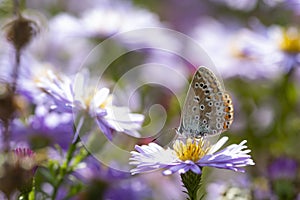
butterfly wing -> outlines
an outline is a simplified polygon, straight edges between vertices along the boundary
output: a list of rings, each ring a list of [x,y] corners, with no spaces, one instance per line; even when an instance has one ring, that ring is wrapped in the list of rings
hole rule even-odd
[[[214,135],[219,134],[229,128],[233,120],[233,109],[232,102],[230,96],[226,93],[215,75],[209,69],[204,67],[200,67],[195,73],[189,88],[183,109],[180,126],[178,132],[182,134],[187,137],[195,137],[197,138],[209,135]]]

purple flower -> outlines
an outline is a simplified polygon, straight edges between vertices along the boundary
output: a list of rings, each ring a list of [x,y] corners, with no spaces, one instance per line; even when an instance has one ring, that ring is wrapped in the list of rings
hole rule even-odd
[[[62,75],[58,75],[49,70],[46,77],[38,82],[38,87],[49,95],[55,103],[54,108],[60,111],[70,113],[74,112],[75,114],[83,112],[94,118],[99,127],[108,139],[112,140],[112,132],[113,130],[135,136],[139,136],[138,130],[141,126],[144,119],[144,115],[131,113],[127,107],[119,107],[112,105],[112,95],[109,94],[109,88],[103,88],[99,89],[91,88],[86,88],[84,84],[86,79],[80,73],[77,77],[75,85],[68,77]]]
[[[86,196],[94,195],[93,197],[98,196],[94,193],[98,192],[99,194],[104,195],[104,199],[118,199],[122,200],[128,199],[132,200],[137,199],[145,199],[152,195],[152,190],[149,186],[146,181],[138,177],[131,179],[127,179],[130,177],[130,173],[117,170],[106,166],[100,163],[95,157],[89,156],[85,161],[80,164],[74,173],[74,175],[84,182],[88,187],[87,191],[86,189],[87,194],[83,193],[83,196],[88,197]],[[103,183],[106,187],[103,193],[99,192],[100,191],[97,184]],[[92,192],[94,187],[97,191]]]
[[[106,182],[110,181],[115,180],[113,181],[129,178],[130,174],[125,172],[121,171],[105,166],[99,162],[95,157],[89,156],[85,161],[81,163],[74,173],[75,175],[85,182],[90,182],[90,183],[95,180],[108,181]]]
[[[211,167],[233,170],[234,171],[244,172],[243,166],[251,165],[255,165],[249,154],[250,150],[245,146],[246,140],[243,141],[239,144],[233,144],[217,152],[224,144],[228,139],[228,137],[222,137],[216,144],[211,146],[208,142],[202,138],[198,140],[189,138],[186,141],[176,140],[173,146],[173,149],[169,148],[166,149],[154,143],[140,146],[136,145],[135,149],[138,151],[131,151],[130,165],[136,165],[137,167],[131,170],[132,175],[144,172],[148,172],[157,169],[164,169],[163,174],[167,176],[176,172],[180,173],[185,173],[190,170],[197,174],[201,174],[201,168],[206,166]]]
[[[255,58],[255,62],[261,64],[262,68],[274,68],[274,65],[280,67],[283,71],[288,71],[295,67],[300,67],[300,30],[295,27],[289,27],[285,28],[277,26],[265,27],[257,23],[255,27],[261,31],[244,30],[240,32],[240,41],[238,41],[242,44],[240,47],[241,50],[246,51]]]
[[[300,15],[300,1],[298,0],[287,0],[285,1],[284,2],[285,6],[289,9],[293,11],[295,11],[293,12],[297,15]]]
[[[210,18],[203,18],[191,33],[192,37],[200,44],[210,57],[215,64],[216,68],[224,77],[241,76],[253,79],[257,78],[274,76],[279,72],[270,65],[262,67],[261,58],[261,51],[265,53],[270,51],[267,49],[263,49],[259,52],[253,50],[249,44],[245,44],[245,38],[243,26],[236,22],[220,22]],[[247,40],[250,43],[256,42],[255,37],[251,36],[247,36]],[[260,44],[269,49],[269,43],[265,44],[266,43],[261,41],[256,45]],[[270,49],[274,46],[272,42]]]
[[[268,173],[270,178],[274,180],[282,179],[286,179],[290,180],[295,179],[297,173],[298,167],[298,166],[297,162],[293,159],[285,157],[279,157],[271,163],[271,164],[268,168]]]
[[[15,119],[13,122],[12,131],[12,140],[17,142],[22,141],[27,141],[33,145],[39,145],[40,148],[44,145],[50,145],[59,144],[64,150],[68,147],[72,140],[73,134],[72,135],[73,130],[73,126],[72,121],[73,123],[72,115],[68,113],[60,113],[53,111],[49,111],[46,105],[37,105],[34,115],[29,116],[25,122],[19,119]]]
[[[257,0],[245,0],[241,1],[229,0],[212,0],[210,1],[216,2],[220,4],[226,5],[226,6],[235,10],[249,11],[254,9],[257,3]]]
[[[140,180],[132,180],[128,179],[130,180],[124,180],[120,182],[114,184],[105,192],[104,199],[117,200],[146,200],[150,198],[152,199],[153,197],[153,193],[151,189],[147,184]]]

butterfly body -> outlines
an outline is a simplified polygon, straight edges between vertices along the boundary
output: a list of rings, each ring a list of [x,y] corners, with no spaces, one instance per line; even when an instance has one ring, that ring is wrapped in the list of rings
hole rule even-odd
[[[224,89],[213,72],[208,69],[209,68],[201,67],[195,73],[189,88],[183,109],[180,125],[177,131],[180,134],[186,137],[193,137],[198,138],[208,136],[216,135],[221,133],[227,130],[230,126],[233,120],[233,108],[232,101],[230,96]]]

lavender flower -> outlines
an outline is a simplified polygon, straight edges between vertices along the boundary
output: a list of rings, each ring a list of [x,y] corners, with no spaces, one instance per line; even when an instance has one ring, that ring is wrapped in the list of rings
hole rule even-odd
[[[279,157],[273,162],[271,164],[268,168],[269,176],[272,180],[280,179],[284,179],[293,180],[297,174],[298,166],[297,162],[293,159],[285,157]]]
[[[59,144],[63,149],[67,149],[72,140],[73,123],[72,115],[68,113],[60,113],[53,111],[49,111],[46,105],[37,105],[34,115],[29,116],[25,122],[19,119],[15,119],[13,122],[12,132],[11,139],[17,142],[28,141],[32,145],[40,147],[44,145],[50,145]]]
[[[130,165],[136,165],[137,167],[131,170],[132,175],[144,172],[148,172],[157,169],[165,169],[162,175],[169,175],[177,172],[181,174],[190,171],[190,170],[196,174],[202,174],[201,168],[206,166],[211,167],[227,169],[235,171],[244,172],[243,166],[251,165],[255,165],[249,154],[250,150],[245,146],[246,140],[243,141],[239,144],[233,144],[217,152],[224,144],[228,139],[228,137],[222,137],[216,144],[211,146],[207,141],[202,138],[199,140],[188,138],[186,141],[176,140],[173,146],[173,149],[169,148],[166,149],[154,143],[150,143],[147,145],[138,146],[134,147],[137,151],[131,151]]]
[[[241,38],[240,43],[244,45],[239,46],[241,50],[247,50],[248,53],[256,58],[256,63],[260,63],[263,67],[270,68],[274,68],[274,64],[280,67],[285,71],[290,71],[292,68],[300,66],[300,30],[295,27],[282,28],[278,26],[264,27],[258,24],[260,32],[253,31],[249,30],[245,30],[241,31],[240,36]]]
[[[235,10],[250,11],[254,9],[257,3],[257,0],[246,0],[242,1],[228,0],[211,0],[214,2],[225,5],[230,8]]]
[[[98,160],[91,156],[89,156],[78,168],[74,173],[74,175],[84,182],[89,187],[86,191],[81,194],[85,197],[95,198],[104,195],[103,199],[147,199],[147,197],[152,196],[152,190],[148,183],[144,180],[139,177],[132,179],[128,179],[131,175],[127,172],[119,171],[101,164]],[[105,185],[104,191],[98,188],[100,184]]]
[[[288,0],[284,1],[286,7],[291,10],[295,12],[294,13],[297,15],[300,15],[300,1],[298,0]]]
[[[270,77],[274,76],[279,72],[271,65],[267,65],[263,67],[260,59],[262,53],[254,52],[252,48],[249,44],[245,44],[244,34],[242,34],[244,31],[242,25],[235,21],[231,22],[226,21],[224,22],[217,21],[211,18],[203,18],[191,33],[192,37],[199,43],[208,54],[223,77],[241,76],[253,79],[263,77]],[[254,37],[247,36],[247,40],[250,44],[256,41]],[[267,41],[260,41],[257,45],[261,44],[268,48],[269,48],[269,43],[265,44]],[[269,50],[258,48],[264,53]],[[274,45],[271,42],[272,47]]]
[[[70,113],[75,112],[75,113],[84,112],[94,119],[103,133],[110,139],[112,139],[112,130],[129,134],[135,136],[140,136],[136,129],[139,129],[144,119],[144,115],[130,113],[129,109],[125,107],[119,107],[112,105],[112,95],[109,95],[109,88],[102,88],[93,93],[94,90],[89,90],[84,87],[84,77],[79,75],[76,84],[73,84],[71,80],[65,76],[56,74],[49,70],[47,75],[48,76],[38,81],[38,87],[49,95],[55,103],[54,108],[61,111]]]

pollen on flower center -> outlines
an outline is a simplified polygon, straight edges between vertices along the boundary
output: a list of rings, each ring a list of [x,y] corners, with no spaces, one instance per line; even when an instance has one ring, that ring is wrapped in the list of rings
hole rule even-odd
[[[85,99],[84,97],[84,103],[88,108],[91,102],[92,102],[93,96],[92,95],[88,95]]]
[[[198,139],[194,139],[188,138],[185,143],[181,141],[177,140],[174,144],[173,146],[174,150],[175,151],[178,158],[183,161],[190,160],[194,162],[198,161],[200,159],[205,155],[206,155],[210,148],[210,146],[207,141],[203,140],[203,138]]]
[[[106,106],[112,102],[112,95],[109,95],[105,101],[100,105],[100,108],[104,109]]]
[[[281,50],[282,50],[289,53],[299,53],[300,51],[300,31],[297,29],[293,27],[283,31],[283,33],[282,38],[280,42],[280,46]]]

